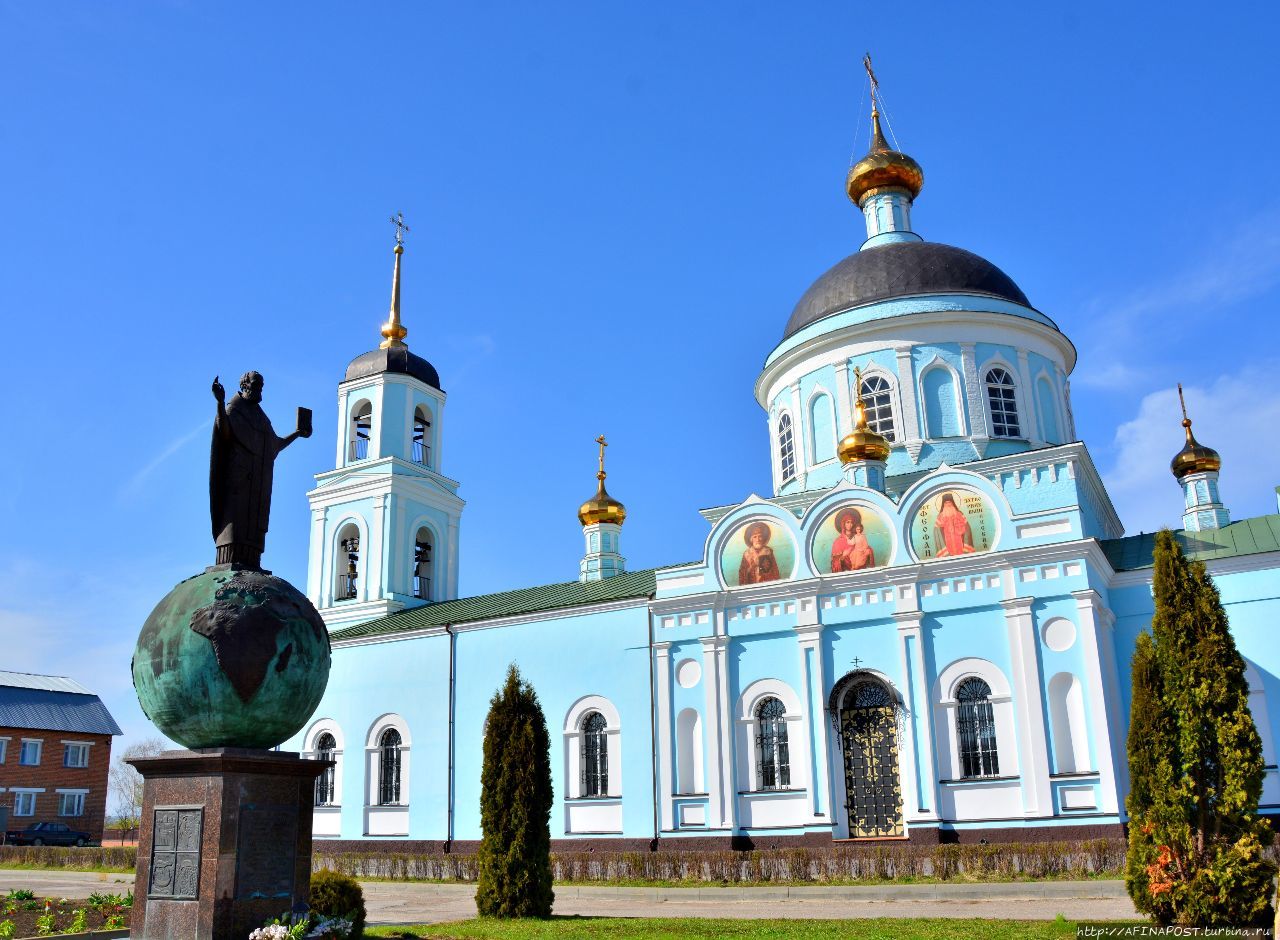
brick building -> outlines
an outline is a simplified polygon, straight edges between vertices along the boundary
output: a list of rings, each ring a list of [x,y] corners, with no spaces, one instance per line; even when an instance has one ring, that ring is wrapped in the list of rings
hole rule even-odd
[[[112,737],[123,733],[98,696],[69,678],[0,671],[0,807],[7,811],[9,829],[20,829],[37,822],[61,822],[73,829],[88,831],[95,841],[102,838],[105,823]]]

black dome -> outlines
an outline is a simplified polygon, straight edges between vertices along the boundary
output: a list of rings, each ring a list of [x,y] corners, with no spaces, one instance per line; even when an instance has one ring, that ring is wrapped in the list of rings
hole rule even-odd
[[[903,296],[943,293],[963,293],[987,295],[1030,307],[1030,303],[1015,283],[999,268],[972,252],[939,243],[912,241],[893,243],[856,252],[834,266],[813,283],[794,308],[786,327],[784,338],[812,323],[830,315],[856,306]]]
[[[441,389],[438,372],[428,361],[412,353],[404,345],[386,349],[378,348],[365,353],[353,360],[346,369],[345,381],[383,373],[405,374],[415,378],[436,389]]]

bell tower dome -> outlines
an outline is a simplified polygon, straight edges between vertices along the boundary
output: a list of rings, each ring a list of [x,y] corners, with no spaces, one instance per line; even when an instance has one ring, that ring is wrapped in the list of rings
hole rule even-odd
[[[390,310],[377,347],[353,359],[338,387],[338,429],[334,469],[316,475],[317,485],[308,495],[313,514],[308,572],[308,595],[331,629],[353,625],[409,607],[456,597],[458,581],[458,532],[464,502],[457,496],[458,483],[441,474],[442,430],[446,398],[435,366],[409,350],[404,340],[409,330],[401,323],[400,286],[406,224],[397,214]]]

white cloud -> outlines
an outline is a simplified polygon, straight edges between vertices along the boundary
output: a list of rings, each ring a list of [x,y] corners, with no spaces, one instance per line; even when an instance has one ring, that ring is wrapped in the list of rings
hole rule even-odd
[[[212,419],[207,419],[188,432],[170,442],[163,450],[122,485],[117,495],[118,500],[122,502],[131,499],[139,493],[150,475],[159,467],[211,425]]]
[[[1223,501],[1235,519],[1276,512],[1275,486],[1280,483],[1280,472],[1273,459],[1280,451],[1280,402],[1275,377],[1280,371],[1280,362],[1271,362],[1219,377],[1210,384],[1188,385],[1184,389],[1195,435],[1201,443],[1214,448],[1222,455],[1221,488]],[[1147,394],[1139,404],[1137,416],[1119,426],[1114,437],[1116,460],[1103,478],[1128,533],[1181,526],[1182,498],[1168,465],[1184,441],[1176,389],[1167,389]]]

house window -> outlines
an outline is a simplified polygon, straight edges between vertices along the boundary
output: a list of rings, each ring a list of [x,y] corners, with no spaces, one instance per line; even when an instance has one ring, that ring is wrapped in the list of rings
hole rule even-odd
[[[1002,368],[993,368],[987,372],[985,380],[993,433],[994,437],[1021,437],[1021,432],[1018,418],[1014,380],[1008,371]]]
[[[891,392],[889,383],[883,376],[871,375],[862,380],[860,391],[864,403],[869,428],[892,443],[895,439],[895,428],[891,400]]]
[[[314,802],[315,806],[330,806],[335,804],[335,776],[336,766],[330,766],[323,770],[316,781]],[[315,758],[321,760],[331,760],[335,759],[337,746],[335,736],[325,731],[316,740],[314,750]]]
[[[379,738],[379,778],[378,805],[401,805],[401,735],[395,728],[387,728]]]
[[[757,720],[756,739],[757,790],[785,789],[790,785],[789,750],[784,706],[779,699],[770,696],[757,706],[755,714]]]
[[[353,461],[364,460],[369,456],[372,420],[372,405],[367,401],[361,401],[353,408],[349,438],[349,459]]]
[[[59,793],[59,816],[68,817],[78,817],[84,814],[85,793]]]
[[[429,530],[424,527],[419,529],[415,540],[413,578],[413,593],[414,597],[425,600],[431,599],[432,562],[432,543]]]
[[[19,763],[25,766],[37,766],[41,763],[42,745],[42,741],[38,740],[24,740],[21,745]]]
[[[415,409],[412,438],[412,460],[425,466],[430,466],[430,435],[431,425],[426,408],[419,406]]]
[[[6,759],[7,746],[8,740],[6,739],[0,739],[0,764],[4,763]]]
[[[582,725],[582,795],[586,797],[603,796],[607,795],[609,790],[606,721],[603,715],[598,712],[591,712],[584,719]]]
[[[963,680],[957,690],[957,731],[959,742],[959,753],[963,777],[998,776],[999,770],[995,725],[991,701],[991,687],[984,681],[976,676]]]
[[[14,816],[20,816],[29,817],[35,815],[36,793],[30,792],[16,792],[14,798]]]
[[[779,445],[781,472],[783,483],[792,479],[796,476],[796,467],[792,421],[790,415],[784,413],[779,422]]]
[[[85,743],[67,743],[64,749],[64,766],[70,768],[84,768],[88,766],[89,762],[90,745]]]

